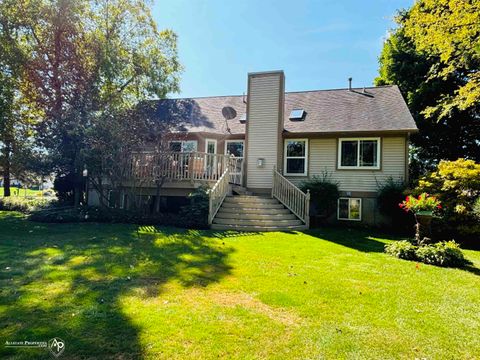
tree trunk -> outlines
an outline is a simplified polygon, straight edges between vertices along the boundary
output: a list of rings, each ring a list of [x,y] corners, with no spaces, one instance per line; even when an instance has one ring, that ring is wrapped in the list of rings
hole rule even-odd
[[[4,153],[3,174],[3,179],[4,197],[8,197],[11,196],[10,185],[11,181],[10,176],[10,163],[11,161],[10,156],[11,148],[10,144],[6,144],[4,149]]]

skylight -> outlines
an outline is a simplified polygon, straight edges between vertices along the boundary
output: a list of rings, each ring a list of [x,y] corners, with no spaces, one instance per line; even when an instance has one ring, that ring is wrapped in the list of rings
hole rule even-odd
[[[303,119],[305,115],[305,111],[302,109],[293,109],[290,114],[289,119],[292,120],[303,120]]]

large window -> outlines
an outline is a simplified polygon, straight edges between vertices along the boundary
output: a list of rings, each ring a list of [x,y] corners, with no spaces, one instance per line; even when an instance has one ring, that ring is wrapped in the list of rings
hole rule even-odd
[[[339,198],[338,203],[338,220],[346,220],[361,221],[361,198]]]
[[[308,168],[308,139],[285,139],[284,160],[284,174],[292,176],[306,176]]]
[[[380,138],[339,138],[338,163],[338,169],[380,169]]]

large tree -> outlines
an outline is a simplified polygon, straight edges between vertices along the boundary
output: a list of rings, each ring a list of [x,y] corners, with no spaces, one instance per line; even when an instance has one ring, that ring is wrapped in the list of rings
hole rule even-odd
[[[145,99],[163,97],[168,93],[178,89],[178,77],[180,66],[177,59],[176,36],[171,30],[159,31],[150,13],[148,1],[142,0],[20,0],[15,3],[16,14],[22,14],[22,39],[27,59],[25,67],[28,81],[24,93],[42,115],[43,120],[38,127],[38,140],[40,145],[46,148],[55,165],[54,171],[59,175],[73,180],[75,203],[79,202],[81,190],[81,174],[86,165],[85,160],[94,142],[90,140],[91,134],[95,138],[92,128],[115,131],[115,122],[139,102]]]
[[[379,75],[375,80],[376,85],[397,84],[404,94],[410,109],[420,131],[418,134],[412,136],[412,150],[414,175],[429,170],[442,159],[455,160],[461,157],[480,159],[479,105],[475,104],[464,109],[459,106],[449,106],[449,111],[443,111],[447,106],[445,100],[454,97],[465,82],[465,76],[459,72],[445,72],[444,70],[448,65],[442,63],[440,54],[420,49],[411,35],[411,10],[399,13],[397,20],[398,26],[386,41],[379,60],[380,64]],[[442,72],[442,76],[435,75]]]
[[[32,163],[33,147],[33,126],[36,116],[25,101],[22,90],[24,86],[25,74],[24,67],[26,60],[21,41],[21,20],[18,13],[13,11],[15,2],[11,0],[6,0],[0,3],[0,167],[2,171],[4,192],[4,196],[10,196],[10,179],[12,174],[19,179]]]

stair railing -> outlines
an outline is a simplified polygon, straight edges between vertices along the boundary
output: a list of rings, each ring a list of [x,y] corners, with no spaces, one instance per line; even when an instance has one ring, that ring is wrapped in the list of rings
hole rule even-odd
[[[213,219],[217,213],[225,198],[229,190],[229,183],[230,177],[228,165],[225,170],[221,176],[215,184],[209,191],[209,203],[208,224],[211,225],[213,221]]]
[[[287,179],[279,172],[274,167],[273,172],[273,176],[272,197],[277,199],[279,201],[293,213],[309,227],[310,215],[309,216],[310,204],[310,193],[308,189],[306,194],[295,185]]]

